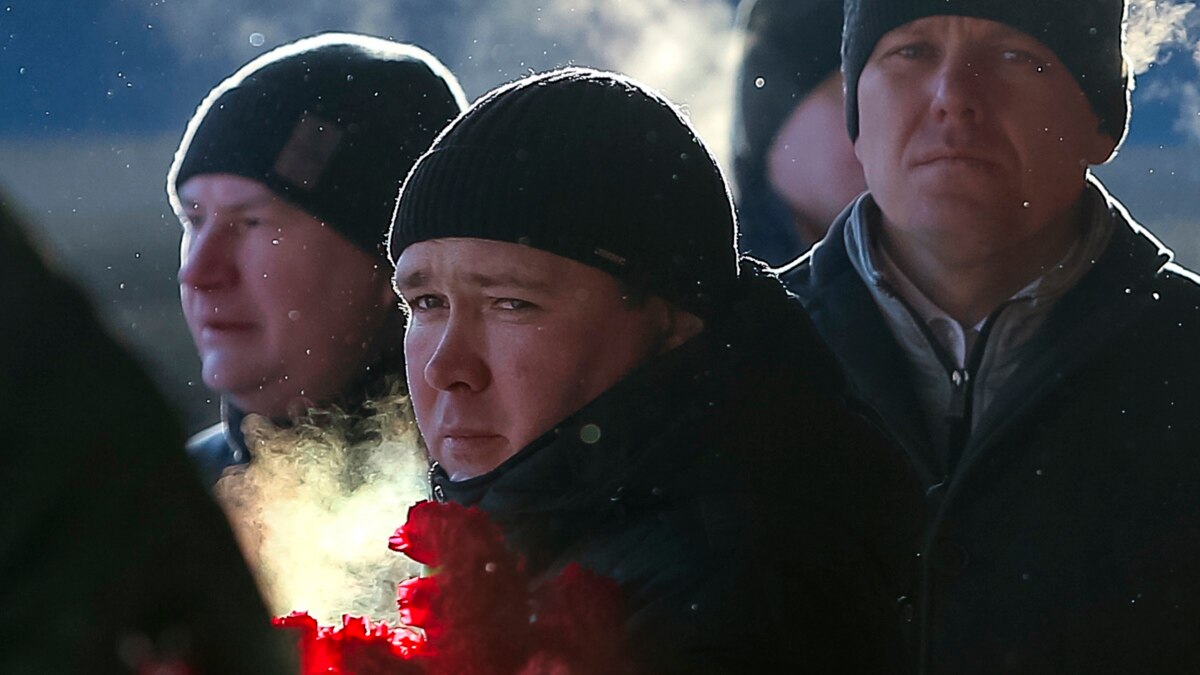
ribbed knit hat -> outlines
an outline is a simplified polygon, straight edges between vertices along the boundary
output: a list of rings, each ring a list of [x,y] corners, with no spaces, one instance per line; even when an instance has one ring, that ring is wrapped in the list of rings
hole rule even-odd
[[[333,33],[305,38],[273,50],[251,61],[211,91],[191,119],[169,170],[166,190],[177,213],[182,213],[177,190],[190,178],[199,174],[229,173],[259,181],[284,199],[326,223],[346,239],[371,254],[381,253],[400,184],[412,165],[442,129],[465,107],[465,98],[455,78],[436,58],[419,48],[367,36]]]
[[[702,316],[711,316],[715,304],[737,281],[734,219],[728,188],[712,155],[677,109],[660,95],[623,76],[576,67],[522,79],[486,94],[449,127],[412,169],[400,196],[388,245],[393,262],[411,244],[432,239],[462,237],[526,244],[601,269],[639,289],[660,296]]]
[[[735,138],[736,170],[740,173],[744,164],[762,165],[764,156],[786,119],[811,91],[837,70],[841,62],[841,43],[843,0],[744,0],[738,7],[738,25],[742,33],[743,51],[738,75]]]
[[[1124,0],[846,0],[843,58],[847,97],[847,123],[852,138],[857,138],[859,130],[858,97],[858,79],[877,43],[887,32],[920,18],[943,15],[962,16],[992,20],[1006,24],[1035,38],[1051,50],[1073,75],[1101,121],[1103,130],[1119,144],[1123,139],[1128,125],[1131,76],[1123,57],[1122,37],[1126,6]]]
[[[737,78],[733,128],[733,171],[740,229],[740,249],[774,264],[785,264],[806,247],[796,226],[796,215],[770,182],[767,171],[768,155],[785,122],[814,89],[837,71],[841,62],[841,48],[843,0],[743,0],[738,6],[737,23],[742,39],[742,54]]]

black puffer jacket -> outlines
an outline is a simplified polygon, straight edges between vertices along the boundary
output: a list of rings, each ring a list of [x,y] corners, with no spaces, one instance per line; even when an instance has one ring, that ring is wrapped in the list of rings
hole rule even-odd
[[[1107,248],[1081,282],[1061,299],[1027,349],[1028,356],[971,434],[955,473],[946,479],[921,469],[930,510],[915,584],[898,602],[907,606],[909,640],[921,673],[1200,673],[1200,397],[1200,289],[1193,274],[1169,262],[1170,253],[1111,200],[1108,206],[1117,228]],[[871,405],[917,467],[930,455],[905,357],[845,253],[842,222],[786,277],[845,366],[855,395]]]
[[[626,594],[629,633],[646,672],[890,672],[897,640],[891,600],[905,581],[889,575],[915,554],[915,530],[923,505],[903,461],[839,401],[840,376],[801,309],[774,278],[747,264],[745,287],[724,322],[638,370],[488,475],[452,483],[440,469],[433,472],[435,490],[454,502],[479,505],[498,521],[535,574],[550,573],[573,561],[618,580]]]

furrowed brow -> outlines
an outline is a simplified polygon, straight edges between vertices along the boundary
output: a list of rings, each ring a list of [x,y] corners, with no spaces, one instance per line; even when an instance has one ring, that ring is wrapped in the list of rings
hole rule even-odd
[[[507,287],[536,291],[549,291],[554,287],[550,282],[532,279],[509,274],[497,274],[471,273],[466,276],[469,282],[482,288]]]
[[[403,291],[426,286],[429,282],[429,275],[424,271],[418,270],[402,275],[397,275],[394,286],[396,290]]]
[[[252,198],[226,206],[225,209],[232,212],[248,210],[269,205],[275,202],[276,198],[271,195],[265,195]],[[185,196],[181,196],[181,201],[185,210],[190,211],[194,211],[199,209],[200,205],[198,201],[194,199],[190,199]]]

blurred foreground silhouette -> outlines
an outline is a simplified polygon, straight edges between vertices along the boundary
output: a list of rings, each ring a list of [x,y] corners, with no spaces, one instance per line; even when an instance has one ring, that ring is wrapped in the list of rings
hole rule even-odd
[[[184,431],[176,416],[132,358],[102,330],[80,292],[49,269],[27,238],[9,203],[0,197],[0,424],[3,435],[0,451],[0,574],[5,579],[0,596],[0,673],[95,673],[150,672],[262,674],[292,672],[282,638],[269,625],[267,613],[223,517],[198,480],[183,451]]]

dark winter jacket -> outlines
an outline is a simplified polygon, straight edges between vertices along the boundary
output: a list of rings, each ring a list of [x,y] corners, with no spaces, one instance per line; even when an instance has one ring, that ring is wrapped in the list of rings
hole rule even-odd
[[[183,450],[183,426],[141,369],[103,330],[79,291],[46,269],[8,217],[0,198],[0,371],[0,426],[4,431],[0,464],[0,673],[81,674],[151,672],[174,656],[183,657],[197,674],[262,675],[295,672],[291,651],[268,621],[267,613],[224,518],[195,476]]]
[[[205,429],[188,439],[186,449],[200,473],[202,481],[209,486],[215,485],[227,468],[247,464],[250,460],[250,454],[240,426],[246,414],[226,400],[222,400],[221,410],[222,421]]]
[[[903,524],[919,522],[923,503],[906,468],[861,419],[839,402],[840,374],[799,306],[771,276],[747,280],[746,298],[729,306],[728,330],[716,326],[636,371],[489,474],[454,483],[438,468],[432,474],[436,495],[464,504],[478,504],[502,525],[512,545],[527,557],[534,575],[550,573],[574,561],[617,580],[626,594],[629,636],[646,672],[888,672],[899,638],[891,602],[903,582],[890,574],[915,554],[916,531]]]
[[[954,473],[947,477],[919,468],[929,510],[914,586],[897,598],[916,668],[921,673],[1200,673],[1200,401],[1200,290],[1193,275],[1170,262],[1170,252],[1131,219],[1114,199],[1108,205],[1117,229],[1104,253],[1074,289],[1061,298],[1028,346],[1022,364],[971,432]],[[906,359],[845,251],[845,214],[826,238],[785,275],[785,281],[802,299],[821,333],[845,366],[853,395],[871,406],[917,468],[930,453]]]

